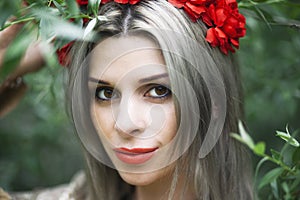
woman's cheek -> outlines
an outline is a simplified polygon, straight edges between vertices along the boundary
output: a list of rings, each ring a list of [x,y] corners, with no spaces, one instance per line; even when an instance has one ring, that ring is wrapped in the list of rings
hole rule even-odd
[[[165,121],[158,137],[157,139],[164,145],[168,144],[175,136],[177,132],[177,121],[175,109],[175,106],[173,102],[171,102],[166,105],[165,104],[164,112],[166,113],[164,113],[166,117],[165,116]]]
[[[94,125],[100,137],[105,136],[106,139],[108,139],[112,138],[112,136],[114,124],[113,113],[112,115],[111,109],[105,108],[99,108],[99,106],[95,105],[93,109],[92,107],[92,113],[91,113]]]

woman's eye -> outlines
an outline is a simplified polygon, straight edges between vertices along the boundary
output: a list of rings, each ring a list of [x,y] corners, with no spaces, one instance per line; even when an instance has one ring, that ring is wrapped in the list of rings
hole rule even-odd
[[[160,85],[158,86],[156,86],[152,88],[147,92],[145,96],[147,97],[158,98],[163,98],[168,96],[172,93],[171,92],[167,87]]]
[[[117,98],[117,94],[114,92],[113,88],[105,87],[98,87],[96,90],[95,94],[95,98],[98,100],[103,101],[109,101],[115,98]]]

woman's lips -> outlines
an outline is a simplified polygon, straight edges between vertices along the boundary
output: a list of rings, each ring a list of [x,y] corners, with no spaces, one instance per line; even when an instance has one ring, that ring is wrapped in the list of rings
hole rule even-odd
[[[134,148],[130,149],[122,147],[123,148],[118,148],[114,149],[115,152],[117,157],[122,161],[128,164],[141,164],[149,160],[155,153],[158,148]]]

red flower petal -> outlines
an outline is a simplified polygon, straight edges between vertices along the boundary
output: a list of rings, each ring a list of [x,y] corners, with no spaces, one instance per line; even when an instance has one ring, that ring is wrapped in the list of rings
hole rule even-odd
[[[71,60],[70,59],[69,53],[71,49],[73,44],[75,43],[73,42],[71,42],[65,45],[61,48],[56,51],[56,53],[58,57],[59,62],[62,66],[66,66],[69,65]]]
[[[191,10],[195,13],[199,15],[204,12],[206,12],[206,10],[205,6],[201,5],[197,5],[191,4],[189,1],[188,3],[187,1],[186,6],[190,8],[190,10]]]
[[[116,3],[125,4],[129,3],[129,0],[114,0]]]
[[[105,4],[113,0],[101,0],[101,4]]]
[[[194,10],[191,10],[186,4],[184,7],[185,12],[189,15],[189,16],[192,21],[192,22],[196,22],[197,20],[197,19],[201,16],[196,13],[192,11]]]
[[[82,6],[83,5],[88,5],[88,0],[76,0],[78,4],[78,5]]]
[[[239,48],[239,40],[234,39],[230,39],[230,41],[232,44],[233,45],[237,48]]]
[[[201,16],[202,21],[207,25],[210,27],[214,26],[213,25],[213,21],[212,20],[207,13],[203,13]]]
[[[212,47],[214,47],[219,46],[219,42],[217,38],[215,33],[215,29],[213,28],[211,28],[207,30],[206,41],[210,43]]]
[[[200,4],[204,6],[207,2],[208,4],[208,0],[190,0],[189,2],[195,5],[200,5]]]
[[[217,9],[216,8],[215,15],[215,19],[216,17],[215,22],[216,26],[220,26],[219,27],[223,26],[224,23],[227,18],[226,12],[225,9],[221,8]]]
[[[178,8],[183,8],[184,4],[185,4],[186,0],[185,1],[175,0],[168,0],[168,2],[172,4],[174,6]]]
[[[139,2],[141,0],[131,0],[128,2],[132,5],[133,5]]]
[[[227,35],[219,28],[217,27],[215,28],[216,34],[218,37],[219,38],[227,39]]]
[[[225,25],[227,26],[224,26],[222,30],[230,37],[236,37],[237,35],[236,30],[233,26],[229,25]]]

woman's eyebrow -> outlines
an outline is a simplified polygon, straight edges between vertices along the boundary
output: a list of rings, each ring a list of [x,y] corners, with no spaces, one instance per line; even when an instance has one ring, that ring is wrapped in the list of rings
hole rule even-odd
[[[89,81],[94,82],[98,84],[110,85],[110,83],[102,80],[91,77],[89,77]]]
[[[166,77],[168,77],[168,73],[163,73],[165,74],[152,75],[154,76],[147,77],[139,80],[139,83],[149,82],[154,80]]]

